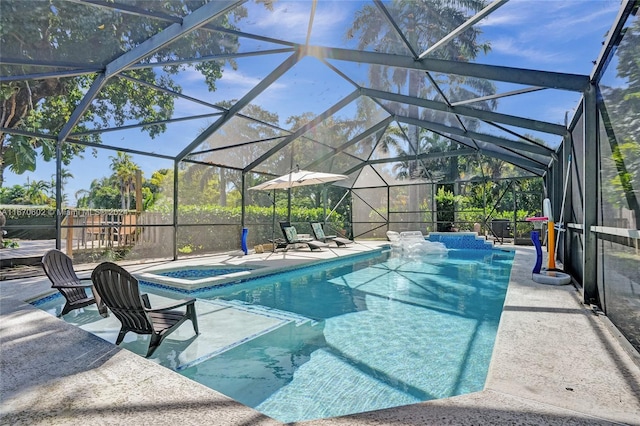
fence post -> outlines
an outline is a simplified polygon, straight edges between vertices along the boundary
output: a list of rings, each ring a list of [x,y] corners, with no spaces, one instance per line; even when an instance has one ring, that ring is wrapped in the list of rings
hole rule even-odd
[[[67,217],[67,227],[68,225],[66,236],[66,254],[71,258],[73,258],[73,221],[73,214],[69,214]]]

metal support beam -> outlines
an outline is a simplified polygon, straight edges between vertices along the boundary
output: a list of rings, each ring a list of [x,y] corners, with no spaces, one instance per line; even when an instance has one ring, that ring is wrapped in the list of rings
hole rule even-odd
[[[241,194],[241,227],[244,228],[245,226],[246,221],[245,217],[246,213],[246,175],[245,173],[241,173],[241,189],[242,187]]]
[[[584,178],[583,187],[583,236],[584,240],[583,263],[583,292],[584,302],[598,304],[599,298],[597,284],[597,236],[590,228],[597,225],[598,187],[598,167],[599,163],[598,152],[598,119],[596,89],[594,84],[590,84],[584,94],[584,144],[582,169]]]
[[[11,76],[4,76],[0,77],[0,83],[7,83],[15,81],[35,80],[39,80],[57,78],[66,78],[98,73],[102,70],[90,69],[73,69],[75,70],[53,72],[45,73],[23,74]]]
[[[308,169],[313,170],[313,167],[344,151],[349,147],[367,138],[371,135],[376,133],[381,130],[385,129],[393,120],[393,116],[390,116],[385,119],[363,132],[358,135],[339,147],[335,149],[331,152],[319,158],[312,162],[305,165],[304,169]]]
[[[142,123],[102,129],[95,129],[82,132],[75,132],[70,134],[67,140],[93,134],[100,134],[144,127],[157,126],[174,123],[195,120],[200,120],[206,118],[217,117],[224,114],[221,112],[215,112],[215,113],[196,115],[171,119],[155,121],[143,122]]]
[[[173,42],[179,38],[195,30],[228,11],[245,2],[246,0],[222,0],[206,4],[185,17],[181,23],[175,23],[117,58],[106,66],[104,72],[99,74],[89,90],[72,114],[69,120],[63,127],[58,136],[58,141],[64,141],[78,123],[108,79],[145,57]]]
[[[55,222],[56,232],[55,248],[61,251],[61,234],[62,212],[62,202],[63,198],[62,189],[62,145],[61,141],[57,141],[56,144],[56,192],[55,198],[56,200],[56,215]]]
[[[397,121],[417,126],[436,131],[474,139],[506,148],[538,154],[542,155],[551,156],[554,150],[538,145],[534,145],[486,134],[470,131],[465,131],[461,129],[443,125],[441,124],[413,118],[410,117],[396,116]]]
[[[590,80],[594,82],[599,82],[618,45],[621,32],[625,25],[629,16],[638,5],[636,0],[622,0],[618,14],[614,21],[615,25],[613,28],[608,31],[607,38],[603,45],[603,47],[596,61],[596,65],[591,73]]]
[[[419,160],[442,158],[457,156],[463,156],[476,155],[479,153],[484,156],[495,158],[511,163],[537,176],[543,176],[547,169],[541,167],[541,165],[531,160],[525,158],[493,151],[482,150],[478,151],[474,149],[462,149],[453,151],[429,153],[421,153],[421,154],[373,160],[367,160],[341,173],[349,175],[359,170],[368,165],[374,164],[387,163],[396,161]]]
[[[89,107],[91,103],[106,83],[107,80],[104,74],[98,74],[84,97],[76,107],[68,120],[59,132],[57,140],[61,142],[65,140],[68,137],[72,130],[77,124],[82,116]]]
[[[283,148],[330,116],[358,98],[360,94],[359,90],[356,90],[338,102],[306,124],[301,127],[282,141],[267,151],[258,158],[244,168],[245,173],[252,170],[275,153]]]
[[[174,23],[159,33],[146,40],[107,65],[105,71],[105,76],[110,77],[120,72],[129,66],[148,56],[187,34],[198,29],[219,16],[246,2],[246,0],[218,0],[218,1],[207,3],[183,18],[181,23]]]
[[[573,139],[570,133],[564,137],[562,148],[562,154],[563,164],[565,164],[565,181],[569,178],[569,183],[566,187],[566,193],[563,192],[564,206],[561,204],[560,208],[563,210],[563,215],[558,218],[564,229],[566,229],[566,224],[571,223],[572,201],[572,193],[571,176],[574,160],[571,156],[573,149]],[[569,260],[566,254],[569,247],[569,240],[567,230],[561,236],[561,243],[562,247],[561,258],[560,258],[562,262],[565,266]]]
[[[401,29],[396,21],[384,5],[381,0],[374,0],[374,4],[375,4],[386,19],[388,24],[393,28],[396,34],[402,41],[404,45],[407,49],[417,59],[418,55],[410,41],[407,38],[405,34],[406,32]]]
[[[310,15],[306,38],[305,45],[308,45],[311,37],[314,19],[317,7],[317,0],[312,0],[311,10]]]
[[[427,58],[416,60],[412,57],[374,52],[316,46],[311,46],[308,50],[309,54],[322,58],[369,64],[375,64],[385,66],[436,72],[508,82],[530,86],[534,86],[578,92],[582,92],[589,83],[589,76],[518,68]]]
[[[226,114],[219,119],[202,132],[198,137],[179,153],[176,158],[180,160],[190,154],[193,150],[232,118],[239,113],[241,109],[247,105],[274,82],[296,64],[300,58],[299,51],[290,56],[272,72],[255,86],[241,99],[228,110]]]
[[[178,214],[179,202],[178,198],[179,184],[178,180],[179,176],[179,161],[175,159],[174,164],[173,191],[174,191],[173,196],[173,248],[173,260],[178,260]]]
[[[487,6],[471,18],[448,34],[430,47],[419,56],[420,60],[455,38],[460,34],[468,29],[504,4],[509,0],[496,0]]]
[[[522,89],[490,95],[464,100],[452,103],[451,106],[455,107],[460,105],[464,105],[474,103],[495,99],[499,99],[512,96],[543,90],[546,88],[538,87],[530,87]]]
[[[406,155],[390,158],[372,160],[368,160],[361,163],[344,172],[345,175],[349,175],[363,168],[368,165],[416,160],[435,159],[452,157],[476,155],[477,151],[470,149],[460,149],[462,150],[448,151],[444,152],[424,153],[413,155]]]
[[[551,123],[535,120],[474,108],[462,106],[450,107],[446,103],[410,96],[398,94],[372,89],[363,88],[361,90],[363,95],[385,100],[418,106],[434,110],[476,118],[480,120],[491,121],[541,132],[554,134],[563,136],[567,133],[567,129],[563,126]]]
[[[499,159],[513,164],[526,170],[538,176],[543,176],[547,169],[542,167],[537,163],[527,159],[497,152],[493,151],[484,150],[480,150],[481,155]]]

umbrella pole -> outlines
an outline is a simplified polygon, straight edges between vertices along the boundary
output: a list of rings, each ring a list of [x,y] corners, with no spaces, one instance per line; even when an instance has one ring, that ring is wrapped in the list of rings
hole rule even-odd
[[[273,199],[272,220],[272,252],[275,253],[276,249],[275,232],[275,228],[276,208],[276,197],[275,188],[273,191]]]

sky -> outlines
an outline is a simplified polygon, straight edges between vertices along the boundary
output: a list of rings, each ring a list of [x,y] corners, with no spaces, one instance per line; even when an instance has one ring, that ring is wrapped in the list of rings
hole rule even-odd
[[[620,0],[511,0],[476,25],[482,30],[481,40],[490,42],[491,50],[487,55],[480,53],[477,63],[580,74],[590,73],[601,49],[601,45],[620,7]],[[287,117],[305,112],[320,113],[352,91],[354,87],[314,58],[305,58],[253,101],[267,110],[278,112],[282,127],[287,127],[284,121]],[[227,99],[239,99],[264,78],[290,54],[283,53],[237,59],[238,69],[226,68],[215,93],[208,93],[200,74],[194,70],[181,73],[176,80],[183,88],[183,93],[213,103]],[[248,17],[237,23],[241,30],[260,35],[304,43],[307,35],[311,1],[281,1],[275,3],[273,14],[253,2],[247,2]],[[103,144],[171,155],[176,155],[216,118],[170,124],[166,133],[153,140],[137,129],[107,133],[103,137]],[[529,117],[564,125],[565,114],[571,118],[580,99],[577,93],[544,90],[524,96],[503,98],[499,102],[498,112]],[[363,4],[355,1],[319,1],[315,16],[310,44],[354,48],[355,40],[348,40],[345,36],[355,12]],[[65,185],[68,205],[75,205],[77,192],[88,188],[92,180],[110,175],[110,157],[116,155],[115,151],[99,150],[94,154],[89,147],[82,158],[77,158],[67,167],[74,176]],[[55,164],[39,161],[36,172],[17,175],[5,170],[5,186],[25,183],[29,180],[50,180],[55,174]],[[154,170],[173,167],[173,161],[136,155],[132,158],[140,167],[147,179]],[[361,65],[338,61],[331,61],[355,81],[366,80],[366,68]],[[212,112],[210,108],[191,102],[177,102],[175,117]],[[263,41],[241,39],[241,52],[283,47]],[[498,93],[513,90],[519,87],[499,82]],[[346,108],[341,114],[353,114],[353,109]]]

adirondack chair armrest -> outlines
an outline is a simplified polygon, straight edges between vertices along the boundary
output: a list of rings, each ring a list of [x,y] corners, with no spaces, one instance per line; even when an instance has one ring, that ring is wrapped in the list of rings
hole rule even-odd
[[[90,282],[86,283],[76,282],[78,283],[58,284],[52,284],[52,286],[51,287],[56,289],[61,288],[79,288],[79,287],[83,288],[87,288],[92,287],[93,284]]]
[[[152,308],[147,308],[146,311],[149,312],[161,312],[165,311],[170,310],[184,306],[187,306],[192,304],[195,303],[196,298],[188,298],[177,301],[177,303],[174,303],[160,307]]]
[[[144,306],[146,310],[151,310],[151,306],[148,295],[146,294],[141,294],[140,296],[142,300]]]

